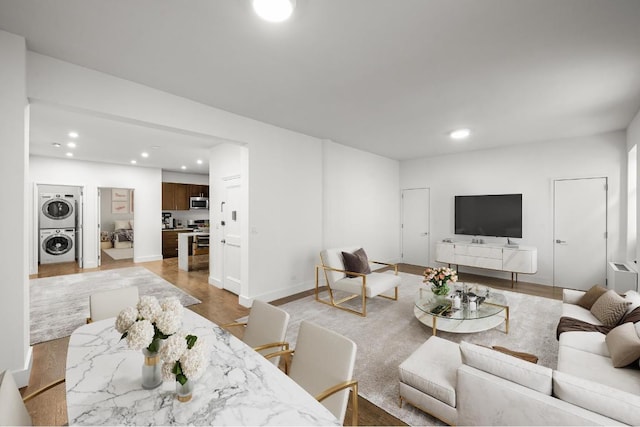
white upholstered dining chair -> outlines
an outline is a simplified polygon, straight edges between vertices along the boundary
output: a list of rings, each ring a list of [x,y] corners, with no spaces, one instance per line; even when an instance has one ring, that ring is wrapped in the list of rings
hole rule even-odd
[[[248,317],[247,322],[239,322],[223,325],[223,328],[238,326],[244,327],[244,333],[242,337],[242,341],[265,356],[271,352],[288,349],[288,343],[284,341],[290,316],[287,312],[278,307],[262,301],[254,300]],[[280,360],[277,358],[272,358],[273,363],[277,365]]]
[[[139,295],[137,287],[125,287],[116,289],[94,293],[90,297],[90,316],[87,320],[88,323],[118,316],[121,310],[130,306],[134,306],[138,303]]]
[[[353,341],[335,332],[308,321],[301,321],[295,348],[274,353],[266,357],[284,356],[285,360],[285,372],[302,387],[319,401],[342,422],[344,421],[350,390],[352,399],[352,425],[358,425],[358,382],[353,379],[353,375],[357,346]]]
[[[0,372],[0,426],[17,426],[32,425],[32,420],[24,403],[34,397],[64,382],[64,379],[60,379],[23,397],[21,395],[11,372],[5,370],[4,372]]]

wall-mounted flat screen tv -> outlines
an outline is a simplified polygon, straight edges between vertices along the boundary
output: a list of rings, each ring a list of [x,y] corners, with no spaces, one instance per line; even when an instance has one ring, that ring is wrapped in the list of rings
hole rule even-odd
[[[522,194],[501,194],[499,195],[475,195],[455,196],[455,234],[520,238],[522,237]]]

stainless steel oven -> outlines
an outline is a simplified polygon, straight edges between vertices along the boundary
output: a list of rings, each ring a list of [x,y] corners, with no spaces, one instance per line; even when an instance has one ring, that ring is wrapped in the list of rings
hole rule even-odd
[[[190,197],[190,209],[194,210],[197,209],[209,209],[209,201],[208,197]]]

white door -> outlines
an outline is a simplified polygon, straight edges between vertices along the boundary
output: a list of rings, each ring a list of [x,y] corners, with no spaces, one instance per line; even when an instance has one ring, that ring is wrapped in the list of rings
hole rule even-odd
[[[223,260],[223,288],[228,290],[239,296],[241,290],[241,263],[240,214],[239,210],[240,204],[240,178],[236,178],[225,181],[225,196],[223,204],[223,219],[224,223],[222,236]]]
[[[587,290],[595,284],[605,285],[607,252],[607,178],[590,178],[587,179],[554,180],[554,286],[583,290]]]
[[[430,263],[429,252],[430,243],[429,234],[429,210],[430,190],[426,188],[420,188],[418,189],[408,189],[402,190],[402,223],[401,227],[402,241],[402,259],[404,263],[421,266],[425,266]]]

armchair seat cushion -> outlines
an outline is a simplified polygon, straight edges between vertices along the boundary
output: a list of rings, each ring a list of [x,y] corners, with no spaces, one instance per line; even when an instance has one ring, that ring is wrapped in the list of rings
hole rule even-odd
[[[383,293],[400,285],[401,281],[401,277],[391,273],[378,273],[374,272],[366,275],[366,297],[374,297]],[[351,278],[345,277],[335,282],[332,288],[351,293],[358,294],[362,293],[362,277],[357,277]]]

